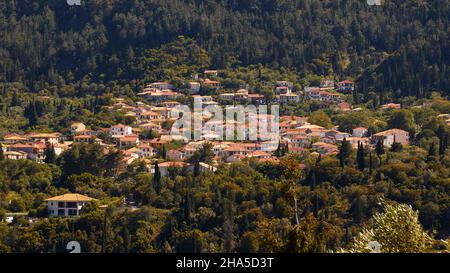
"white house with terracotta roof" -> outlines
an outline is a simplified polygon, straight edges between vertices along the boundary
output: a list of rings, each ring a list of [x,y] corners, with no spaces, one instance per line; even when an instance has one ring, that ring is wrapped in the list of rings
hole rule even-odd
[[[131,135],[132,133],[132,127],[130,126],[125,125],[121,124],[118,124],[111,127],[110,132],[111,136],[122,136]]]
[[[79,216],[81,210],[86,204],[95,200],[95,199],[79,194],[66,194],[57,196],[44,200],[47,201],[48,214],[51,216],[68,217],[72,217]]]
[[[350,92],[354,91],[354,82],[349,80],[343,80],[345,81],[338,82],[337,85],[336,91],[341,92]]]

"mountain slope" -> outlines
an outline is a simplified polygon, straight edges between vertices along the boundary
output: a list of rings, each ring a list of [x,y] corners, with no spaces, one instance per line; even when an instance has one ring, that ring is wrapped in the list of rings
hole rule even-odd
[[[335,75],[339,78],[363,76],[359,82],[366,93],[370,88],[384,88],[399,91],[399,95],[422,95],[436,88],[449,94],[448,76],[450,59],[448,52],[448,29],[449,5],[447,0],[402,0],[384,1],[384,6],[367,6],[366,1],[356,0],[262,0],[202,0],[190,1],[138,0],[130,1],[108,0],[84,0],[82,6],[69,7],[64,1],[50,0],[43,2],[28,0],[13,0],[0,3],[0,80],[9,82],[22,81],[31,87],[39,86],[44,82],[56,82],[61,75],[65,81],[76,81],[89,74],[93,81],[130,80],[125,68],[135,56],[140,56],[147,50],[172,41],[181,35],[193,38],[211,55],[213,68],[222,68],[232,65],[247,65],[259,63],[275,68],[286,67],[296,69],[300,74]],[[418,60],[404,62],[397,59],[415,59],[416,52],[422,52]],[[376,74],[381,76],[374,77],[374,73],[365,70],[377,66]]]

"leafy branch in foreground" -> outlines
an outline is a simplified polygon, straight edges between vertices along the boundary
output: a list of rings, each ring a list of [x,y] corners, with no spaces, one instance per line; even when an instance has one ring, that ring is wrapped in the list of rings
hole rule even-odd
[[[414,211],[411,206],[403,204],[381,200],[381,204],[383,207],[383,212],[376,213],[371,220],[369,226],[361,231],[356,237],[350,248],[341,250],[340,252],[361,253],[367,253],[372,251],[368,246],[372,242],[378,242],[381,246],[381,252],[386,253],[408,253],[431,252],[435,252],[438,245],[445,245],[447,248],[448,242],[435,240],[428,233],[424,231],[419,221],[419,215],[418,211]]]

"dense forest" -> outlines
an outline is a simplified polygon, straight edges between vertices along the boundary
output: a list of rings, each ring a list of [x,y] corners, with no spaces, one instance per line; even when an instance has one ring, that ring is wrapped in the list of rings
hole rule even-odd
[[[68,6],[65,1],[55,0],[42,1],[22,0],[9,0],[0,2],[0,81],[13,82],[23,82],[32,90],[39,90],[47,83],[73,83],[85,79],[98,84],[113,81],[143,80],[133,73],[128,73],[127,68],[132,65],[150,49],[173,41],[180,35],[192,38],[211,56],[210,67],[215,68],[226,68],[259,64],[273,69],[290,68],[301,76],[314,75],[333,76],[337,78],[351,77],[357,80],[358,90],[366,94],[371,91],[392,93],[394,97],[408,96],[427,97],[433,91],[449,92],[449,66],[450,62],[448,36],[449,3],[445,0],[385,0],[381,6],[370,6],[363,0],[305,0],[301,1],[287,0],[226,0],[190,1],[138,0],[130,1],[108,0],[83,0],[81,6]]]

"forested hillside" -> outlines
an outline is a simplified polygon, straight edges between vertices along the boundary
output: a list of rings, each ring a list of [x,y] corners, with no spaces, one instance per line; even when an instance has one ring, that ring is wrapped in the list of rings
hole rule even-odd
[[[192,38],[211,56],[211,68],[222,68],[258,64],[277,69],[281,67],[292,68],[303,77],[309,75],[332,75],[338,78],[351,77],[356,79],[360,92],[391,92],[396,96],[426,96],[434,90],[450,93],[449,66],[450,62],[448,36],[449,3],[445,0],[386,0],[382,6],[370,6],[363,0],[197,0],[193,1],[173,0],[137,0],[131,1],[109,0],[82,0],[82,6],[69,6],[62,0],[9,0],[0,2],[0,82],[25,82],[31,90],[38,90],[46,83],[53,84],[62,80],[67,83],[76,82],[84,77],[95,83],[106,83],[112,80],[134,81],[136,75],[126,69],[148,50],[173,41],[180,35]]]

